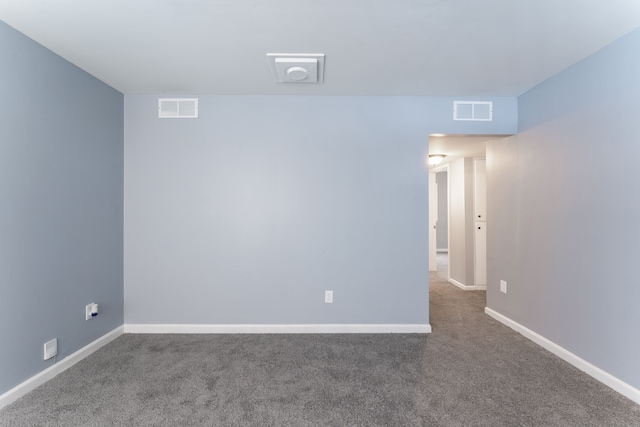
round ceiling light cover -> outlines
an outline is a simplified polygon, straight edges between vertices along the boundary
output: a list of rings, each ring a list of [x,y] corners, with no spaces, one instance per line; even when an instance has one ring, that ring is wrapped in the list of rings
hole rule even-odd
[[[446,155],[442,154],[430,154],[428,157],[428,163],[430,166],[434,166],[439,164],[445,159]]]
[[[308,72],[306,68],[298,66],[291,66],[293,67],[288,67],[285,71],[285,73],[289,79],[297,81],[301,81],[307,79],[308,75]]]

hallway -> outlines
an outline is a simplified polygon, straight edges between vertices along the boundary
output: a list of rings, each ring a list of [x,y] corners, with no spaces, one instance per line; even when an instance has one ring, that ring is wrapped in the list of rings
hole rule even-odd
[[[438,253],[438,271],[430,273],[430,321],[433,331],[429,338],[426,352],[429,356],[433,393],[441,399],[430,398],[430,409],[448,406],[452,414],[445,424],[486,425],[567,426],[640,425],[640,407],[631,401],[485,314],[486,291],[464,291],[447,282],[447,253]]]

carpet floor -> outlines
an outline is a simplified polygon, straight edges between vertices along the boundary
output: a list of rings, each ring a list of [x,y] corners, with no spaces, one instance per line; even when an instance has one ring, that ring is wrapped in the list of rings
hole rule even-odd
[[[0,411],[0,426],[425,426],[640,426],[640,407],[484,314],[485,292],[462,292],[432,272],[430,294],[431,334],[207,335],[124,335],[42,386]]]

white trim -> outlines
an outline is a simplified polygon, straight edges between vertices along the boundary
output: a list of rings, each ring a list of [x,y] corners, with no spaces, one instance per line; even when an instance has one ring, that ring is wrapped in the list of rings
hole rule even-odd
[[[25,381],[15,387],[0,395],[0,410],[56,376],[66,370],[123,334],[124,330],[124,326],[119,327],[97,339],[89,344],[63,359],[59,362],[42,371]]]
[[[464,290],[466,287],[466,285],[462,284],[462,283],[455,280],[455,279],[450,278],[449,277],[448,282]]]
[[[124,333],[146,333],[153,334],[170,333],[193,334],[269,334],[318,333],[431,333],[431,324],[124,324]]]
[[[439,249],[436,249],[436,252],[439,253],[448,253],[448,248],[443,248]]]
[[[448,251],[451,247],[451,185],[450,181],[451,175],[450,171],[449,164],[446,164],[445,170],[447,173],[446,177],[447,179],[447,246],[448,250],[447,255],[447,277],[450,278],[451,276],[451,266],[452,254]]]
[[[636,403],[640,404],[640,390],[624,382],[616,377],[597,367],[546,338],[507,317],[485,306],[485,313],[498,321],[511,328],[525,337],[549,351],[565,361],[621,394],[625,396]]]
[[[465,290],[468,291],[474,291],[485,290],[486,292],[486,285],[475,285],[473,286],[467,286],[463,289]]]
[[[468,291],[482,290],[486,290],[486,285],[481,285],[469,286],[465,285],[460,282],[459,282],[454,279],[450,278],[449,277],[448,282],[463,290]]]

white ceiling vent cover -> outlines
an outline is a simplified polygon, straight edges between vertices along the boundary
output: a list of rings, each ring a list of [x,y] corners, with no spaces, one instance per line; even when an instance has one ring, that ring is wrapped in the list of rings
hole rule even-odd
[[[198,118],[198,98],[158,98],[158,118]]]
[[[323,83],[325,54],[282,54],[268,53],[267,58],[277,83]]]
[[[454,101],[453,115],[454,120],[463,121],[492,121],[492,102],[462,101]]]

